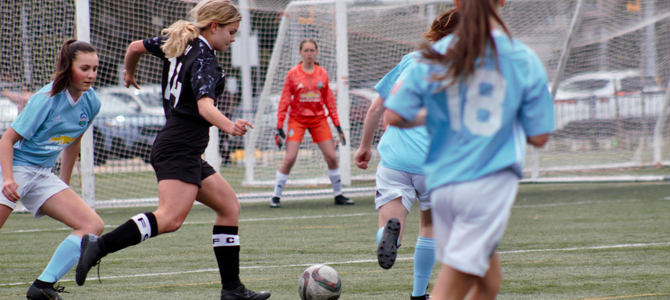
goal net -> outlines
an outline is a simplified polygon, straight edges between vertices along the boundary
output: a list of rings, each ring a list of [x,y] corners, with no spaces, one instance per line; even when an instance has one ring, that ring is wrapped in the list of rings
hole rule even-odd
[[[660,172],[646,166],[668,164],[668,131],[665,125],[667,84],[670,74],[670,2],[655,0],[507,0],[500,13],[513,35],[536,51],[544,63],[551,85],[557,79],[555,115],[557,130],[546,147],[528,155],[526,174],[532,180],[587,180],[627,176],[631,181]],[[338,110],[348,143],[337,148],[345,183],[369,192],[374,185],[374,174],[380,158],[375,148],[386,126],[381,121],[378,125],[373,142],[373,157],[369,170],[359,170],[353,163],[353,156],[359,146],[366,112],[377,93],[372,87],[407,54],[413,51],[423,32],[438,14],[454,5],[451,0],[436,1],[408,0],[346,1],[345,19],[338,15],[335,1],[254,0],[237,2],[244,11],[248,30],[238,32],[234,46],[244,48],[217,54],[226,73],[227,87],[223,97],[217,101],[222,112],[232,119],[246,118],[255,123],[255,129],[243,139],[213,132],[206,159],[216,166],[237,193],[255,199],[264,199],[272,189],[276,173],[286,153],[274,144],[277,106],[286,73],[299,62],[298,46],[302,39],[311,38],[318,43],[318,61],[329,73],[331,86],[338,100]],[[164,122],[160,106],[161,62],[156,58],[144,55],[138,68],[139,91],[120,88],[123,58],[130,42],[159,35],[161,30],[179,19],[184,19],[197,1],[166,0],[128,1],[70,1],[19,0],[0,2],[1,43],[0,89],[15,92],[33,92],[50,81],[58,51],[63,41],[76,36],[76,3],[89,3],[90,41],[99,49],[100,67],[95,87],[106,109],[94,123],[94,152],[95,198],[99,200],[122,199],[154,199],[158,193],[153,169],[146,163],[151,143]],[[320,150],[306,133],[289,180],[287,194],[328,195],[327,165]],[[19,111],[7,96],[0,95],[0,133],[5,132]],[[569,29],[580,7],[582,19],[573,35]],[[560,64],[569,37],[573,38],[566,64]],[[79,191],[79,168],[87,167],[77,165],[71,185]],[[346,29],[338,32],[338,20]]]

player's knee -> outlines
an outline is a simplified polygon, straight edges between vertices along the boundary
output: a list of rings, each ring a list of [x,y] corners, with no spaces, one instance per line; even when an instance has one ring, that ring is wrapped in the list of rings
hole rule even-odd
[[[285,157],[284,162],[283,161],[284,166],[288,167],[289,169],[292,168],[295,163],[297,158],[295,157]]]
[[[98,218],[98,219],[92,222],[90,232],[98,236],[102,234],[104,230],[104,221],[103,223],[102,219]]]
[[[176,231],[180,228],[184,221],[184,219],[176,218],[164,223],[164,228],[162,228],[158,227],[162,234],[163,233],[175,232]]]
[[[338,161],[336,156],[334,157],[326,157],[325,159],[329,169],[337,169],[338,167]]]
[[[232,202],[221,209],[221,210],[217,211],[218,216],[225,219],[238,219],[241,211],[241,206],[238,201],[230,201]]]

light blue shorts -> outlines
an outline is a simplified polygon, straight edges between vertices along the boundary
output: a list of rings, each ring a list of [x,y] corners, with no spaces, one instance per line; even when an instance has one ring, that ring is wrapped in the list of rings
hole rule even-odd
[[[462,272],[482,277],[487,273],[492,255],[502,238],[508,222],[518,189],[519,177],[509,168],[475,180],[464,182],[443,185],[431,191],[432,220],[436,247],[436,257],[438,261]]]
[[[420,209],[423,211],[430,209],[430,198],[425,185],[425,176],[419,174],[415,174],[384,167],[380,163],[377,168],[376,179],[376,187],[375,208],[378,210],[384,205],[394,199],[401,197],[401,201],[403,205],[409,212],[415,201],[419,201]]]
[[[19,194],[21,203],[33,214],[35,218],[39,218],[44,215],[41,210],[42,205],[50,198],[57,193],[70,187],[59,178],[59,177],[52,173],[50,167],[30,166],[13,166],[13,172],[14,180],[19,186],[17,191]],[[0,192],[0,204],[5,205],[13,209],[16,207],[16,203],[9,200]]]

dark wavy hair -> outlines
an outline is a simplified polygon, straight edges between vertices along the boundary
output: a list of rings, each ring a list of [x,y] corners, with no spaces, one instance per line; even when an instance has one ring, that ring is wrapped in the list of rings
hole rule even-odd
[[[498,0],[461,0],[462,6],[460,10],[460,21],[454,33],[454,38],[448,50],[443,54],[438,52],[425,42],[420,45],[421,54],[429,63],[447,65],[447,71],[442,74],[432,74],[432,80],[437,81],[451,80],[447,87],[452,85],[460,78],[465,78],[473,74],[477,67],[475,63],[478,58],[486,56],[487,49],[490,45],[492,56],[497,60],[497,51],[491,31],[493,28],[491,22],[492,17],[506,33],[511,38],[510,32],[497,12],[498,4]]]

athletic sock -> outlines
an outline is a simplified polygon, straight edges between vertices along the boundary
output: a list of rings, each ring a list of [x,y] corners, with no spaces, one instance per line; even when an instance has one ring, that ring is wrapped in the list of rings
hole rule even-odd
[[[52,284],[59,280],[78,262],[81,251],[81,238],[75,235],[69,235],[58,247],[54,253],[49,263],[43,272],[39,277],[38,280],[43,282]]]
[[[212,238],[214,251],[218,265],[223,289],[232,290],[240,286],[241,284],[239,277],[239,264],[240,242],[238,234],[238,227],[234,226],[219,226],[215,225],[213,229],[213,234]]]
[[[379,244],[380,241],[382,237],[384,229],[384,227],[380,227],[377,232],[376,237],[377,244]]]
[[[340,169],[338,168],[336,169],[329,169],[328,171],[328,175],[331,182],[333,188],[333,192],[334,196],[337,196],[342,194],[342,186]]]
[[[412,296],[421,296],[426,294],[426,291],[435,262],[435,246],[434,239],[418,236],[414,254],[414,283]]]
[[[34,281],[33,284],[36,288],[41,289],[53,288],[53,286],[55,282],[46,282],[38,279]]]
[[[139,214],[133,217],[129,220],[112,231],[100,237],[98,240],[102,256],[106,255],[137,244],[149,238],[157,236],[158,228],[156,219],[153,213],[149,212],[147,213]]]
[[[273,196],[277,197],[281,197],[284,188],[286,183],[289,178],[289,174],[284,174],[278,171],[276,173],[276,179],[274,191]]]

